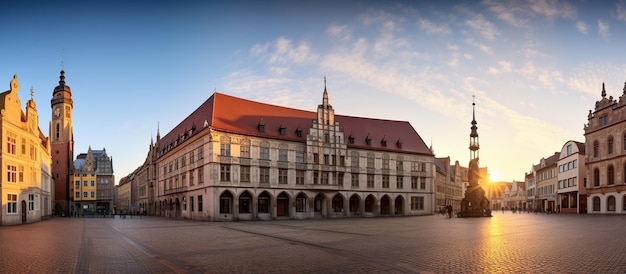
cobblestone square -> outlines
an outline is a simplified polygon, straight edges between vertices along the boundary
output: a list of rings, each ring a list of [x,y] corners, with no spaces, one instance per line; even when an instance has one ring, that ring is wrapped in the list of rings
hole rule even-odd
[[[626,220],[623,216],[519,214],[497,212],[492,218],[447,218],[436,216],[307,220],[285,220],[242,222],[201,222],[165,219],[157,217],[129,218],[61,218],[20,226],[0,227],[0,268],[2,273],[626,273]]]

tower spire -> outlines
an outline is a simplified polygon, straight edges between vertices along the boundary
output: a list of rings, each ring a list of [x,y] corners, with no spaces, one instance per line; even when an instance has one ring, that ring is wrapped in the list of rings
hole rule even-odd
[[[478,158],[479,142],[477,130],[475,114],[475,95],[472,95],[472,115],[470,139],[470,147],[469,145],[470,153],[470,158],[471,160],[476,159]]]
[[[323,101],[323,106],[328,106],[328,94],[326,86],[326,76],[324,76],[324,84]]]

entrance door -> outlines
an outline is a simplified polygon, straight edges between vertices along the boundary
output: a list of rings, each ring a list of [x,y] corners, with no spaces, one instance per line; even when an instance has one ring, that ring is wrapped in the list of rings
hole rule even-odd
[[[22,199],[21,206],[21,218],[22,224],[25,224],[27,221],[27,217],[26,213],[27,211],[26,202],[23,200]]]
[[[279,216],[289,216],[287,208],[288,209],[289,207],[289,200],[282,198],[279,197],[276,202],[276,215]]]

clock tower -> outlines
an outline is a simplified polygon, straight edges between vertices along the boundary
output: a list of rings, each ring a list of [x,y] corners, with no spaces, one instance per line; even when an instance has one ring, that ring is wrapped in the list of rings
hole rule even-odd
[[[52,116],[50,124],[50,134],[52,165],[52,174],[54,182],[55,194],[55,214],[60,215],[69,215],[69,193],[70,175],[73,169],[73,153],[74,145],[72,125],[72,112],[73,104],[70,87],[65,84],[64,70],[60,70],[60,76],[59,85],[54,88],[53,95],[51,100]]]

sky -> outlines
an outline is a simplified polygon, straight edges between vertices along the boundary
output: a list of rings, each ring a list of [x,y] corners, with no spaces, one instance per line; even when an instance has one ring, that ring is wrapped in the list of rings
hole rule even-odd
[[[13,76],[17,74],[20,86],[19,97],[24,109],[33,87],[41,130],[48,135],[51,116],[50,101],[62,68],[72,92],[75,156],[91,149],[104,149],[113,159],[116,182],[144,163],[151,140],[156,140],[157,130],[163,137],[216,91],[255,101],[312,111],[321,103],[325,77],[330,102],[337,114],[393,120],[409,121],[437,157],[448,157],[466,167],[469,161],[469,137],[474,101],[480,146],[480,166],[489,168],[492,181],[522,181],[533,165],[559,151],[568,140],[584,142],[584,129],[589,111],[601,97],[602,83],[606,85],[607,96],[618,98],[623,94],[626,72],[626,1],[560,1],[556,0],[504,1],[130,1],[9,1],[0,8],[0,87],[4,81],[6,91]]]

